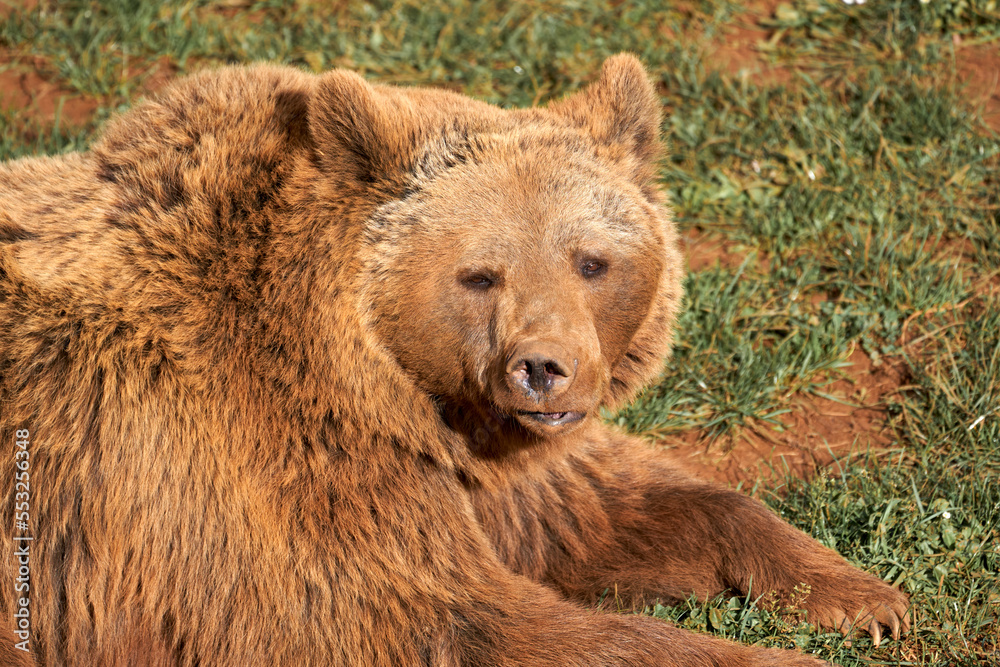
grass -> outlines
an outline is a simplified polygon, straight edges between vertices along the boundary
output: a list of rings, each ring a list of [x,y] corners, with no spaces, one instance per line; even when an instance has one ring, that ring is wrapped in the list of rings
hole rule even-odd
[[[135,99],[154,72],[180,73],[223,63],[274,60],[313,70],[347,65],[381,81],[442,85],[506,106],[540,104],[583,85],[608,54],[629,49],[642,57],[661,86],[671,153],[662,170],[681,228],[718,241],[742,259],[691,273],[676,352],[661,382],[611,419],[655,439],[692,431],[730,435],[749,423],[780,429],[798,394],[821,394],[831,381],[852,371],[846,357],[859,348],[874,362],[904,369],[906,381],[884,406],[892,433],[891,447],[843,462],[810,480],[788,478],[780,490],[757,489],[776,511],[861,566],[910,592],[918,612],[913,633],[876,649],[864,638],[849,645],[837,634],[822,634],[757,606],[751,596],[645,610],[690,628],[751,642],[806,649],[842,665],[979,665],[1000,663],[1000,181],[1000,143],[954,83],[955,37],[984,44],[1000,43],[1000,15],[993,1],[870,2],[859,6],[824,0],[789,1],[764,20],[772,32],[757,45],[765,61],[794,66],[786,80],[773,83],[711,68],[721,35],[754,19],[743,4],[704,0],[675,4],[548,1],[528,4],[430,0],[353,3],[68,1],[0,17],[0,64],[39,69],[67,93],[97,100],[93,119],[74,125],[11,108],[0,115],[0,159],[80,149],[91,139],[99,121]]]
[[[4,160],[33,155],[48,155],[86,149],[90,132],[85,128],[66,128],[62,122],[61,112],[58,108],[52,122],[41,122],[36,118],[32,118],[11,110],[0,111],[0,159]]]

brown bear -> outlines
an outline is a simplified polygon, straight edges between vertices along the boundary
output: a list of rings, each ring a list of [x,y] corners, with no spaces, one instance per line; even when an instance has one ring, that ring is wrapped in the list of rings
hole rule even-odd
[[[184,79],[113,121],[87,153],[15,161],[0,167],[0,436],[4,445],[3,656],[46,665],[811,665],[819,662],[801,653],[748,646],[682,631],[644,615],[602,613],[586,605],[610,590],[624,604],[711,596],[728,589],[789,600],[795,587],[809,587],[803,607],[818,625],[897,635],[907,627],[907,596],[853,567],[749,497],[684,475],[663,455],[600,422],[599,407],[620,405],[657,375],[668,352],[681,297],[682,262],[673,225],[656,181],[661,105],[639,61],[623,54],[608,60],[592,86],[547,108],[504,110],[445,91],[372,85],[346,70],[316,76],[273,65],[222,69]]]

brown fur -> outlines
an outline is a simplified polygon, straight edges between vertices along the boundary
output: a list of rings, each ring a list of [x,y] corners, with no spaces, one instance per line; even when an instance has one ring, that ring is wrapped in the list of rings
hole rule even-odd
[[[728,588],[789,596],[796,584],[808,583],[810,619],[838,627],[871,614],[894,631],[905,623],[906,596],[848,564],[747,497],[684,476],[636,440],[603,426],[596,409],[621,404],[657,375],[668,350],[681,295],[681,262],[668,212],[653,181],[658,153],[658,99],[636,59],[611,58],[592,87],[546,109],[505,111],[447,92],[374,86],[343,70],[317,76],[269,66],[226,69],[190,77],[112,122],[89,153],[16,161],[0,168],[0,440],[11,448],[16,428],[31,430],[31,644],[37,664],[104,665],[605,665],[808,665],[816,661],[798,653],[754,648],[681,631],[648,617],[600,613],[581,606],[610,589],[627,602],[712,595]],[[12,563],[13,459],[5,455],[2,482],[6,504],[1,562]],[[0,586],[0,610],[12,623],[13,575]]]

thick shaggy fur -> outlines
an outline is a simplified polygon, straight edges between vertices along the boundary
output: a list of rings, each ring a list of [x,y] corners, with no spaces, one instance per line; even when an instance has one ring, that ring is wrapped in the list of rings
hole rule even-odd
[[[681,295],[681,262],[668,212],[653,180],[659,152],[659,115],[656,94],[634,57],[611,58],[592,87],[548,108],[506,111],[443,91],[372,86],[344,70],[320,76],[269,66],[224,69],[192,76],[114,120],[89,152],[0,165],[0,439],[10,453],[18,428],[30,430],[30,658],[14,649],[14,458],[4,454],[0,604],[6,623],[0,657],[44,665],[810,665],[816,661],[795,652],[765,650],[683,632],[651,618],[602,613],[583,606],[609,589],[628,603],[748,590],[787,599],[803,583],[810,620],[833,627],[905,628],[906,596],[848,564],[747,497],[682,475],[662,455],[599,422],[598,407],[623,403],[657,374],[668,351]]]

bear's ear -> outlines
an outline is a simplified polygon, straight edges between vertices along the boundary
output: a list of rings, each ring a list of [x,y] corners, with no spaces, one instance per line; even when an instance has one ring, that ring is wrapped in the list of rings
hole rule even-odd
[[[655,164],[661,151],[660,138],[661,108],[658,96],[640,61],[631,54],[623,53],[608,58],[603,64],[600,78],[581,92],[572,95],[549,106],[549,110],[589,133],[598,145],[605,148],[609,157],[631,171],[634,179],[642,183],[652,177]]]
[[[413,149],[413,133],[407,129],[412,126],[413,114],[408,101],[401,96],[391,96],[373,87],[357,74],[346,70],[333,70],[321,76],[309,103],[309,127],[318,152],[323,162],[335,173],[347,171],[348,175],[363,183],[370,183],[393,176],[406,161]]]

